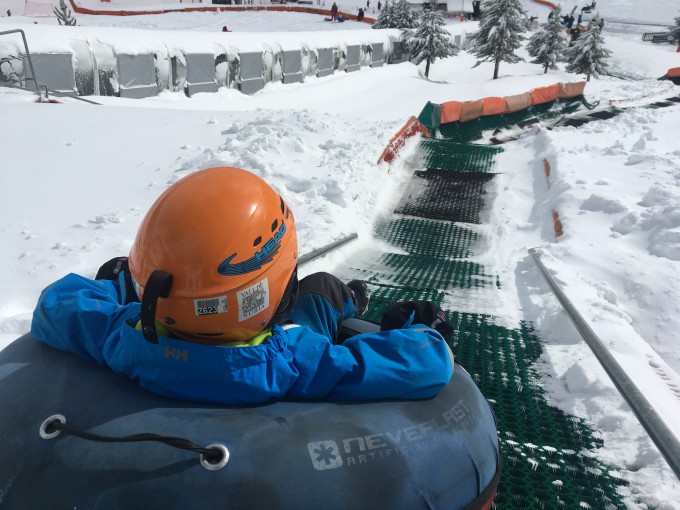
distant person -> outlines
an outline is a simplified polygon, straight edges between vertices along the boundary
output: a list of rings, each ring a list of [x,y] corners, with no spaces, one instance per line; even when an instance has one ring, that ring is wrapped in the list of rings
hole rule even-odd
[[[341,13],[338,13],[336,17],[337,22],[341,23],[345,21],[345,19],[342,15]]]
[[[332,4],[331,11],[331,19],[332,21],[336,20],[336,18],[338,14],[338,7],[336,3],[335,2]]]
[[[10,17],[11,17],[11,12],[9,9],[5,12],[7,12],[7,16]]]
[[[367,0],[366,5],[366,10],[368,11],[370,7],[370,0]]]
[[[360,8],[358,13],[357,20],[358,21],[360,22],[363,21],[365,14],[363,9],[361,8]]]
[[[226,27],[228,26],[223,26],[222,28],[222,32],[230,32],[230,30]]]
[[[378,0],[377,7],[378,11],[380,11],[382,5],[380,0]]]

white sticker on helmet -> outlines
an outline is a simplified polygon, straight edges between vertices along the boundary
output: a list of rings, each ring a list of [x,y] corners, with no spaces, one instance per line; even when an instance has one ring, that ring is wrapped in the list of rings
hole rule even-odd
[[[239,314],[239,321],[243,321],[261,312],[269,307],[269,297],[268,278],[264,279],[252,286],[237,293],[237,297]]]
[[[208,299],[198,299],[194,300],[195,312],[197,316],[210,315],[228,312],[227,299],[226,295]]]

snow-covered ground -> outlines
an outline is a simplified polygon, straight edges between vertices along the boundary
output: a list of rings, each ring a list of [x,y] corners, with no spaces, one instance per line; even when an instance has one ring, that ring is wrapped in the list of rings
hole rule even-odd
[[[302,254],[356,230],[361,239],[323,262],[304,267],[304,274],[321,268],[331,270],[371,243],[371,224],[376,217],[389,212],[414,167],[412,143],[392,169],[375,163],[389,139],[410,115],[417,115],[427,101],[464,100],[523,92],[537,86],[582,78],[562,71],[543,74],[540,66],[527,63],[501,65],[501,79],[493,81],[490,63],[471,69],[476,60],[466,52],[433,65],[429,81],[410,63],[307,79],[302,84],[270,84],[252,97],[227,89],[191,97],[169,92],[142,101],[98,96],[99,107],[65,99],[62,105],[36,104],[30,94],[0,87],[0,236],[0,348],[29,330],[31,314],[41,288],[70,271],[92,277],[102,261],[127,253],[146,209],[167,186],[195,169],[219,164],[241,166],[262,175],[284,195],[296,214]],[[606,446],[597,454],[630,481],[631,498],[660,509],[680,509],[680,485],[555,301],[526,252],[536,246],[567,295],[680,437],[680,151],[677,145],[680,105],[660,110],[633,108],[617,117],[578,128],[534,129],[499,155],[491,224],[487,227],[497,245],[482,263],[504,281],[494,303],[479,304],[513,326],[523,317],[534,322],[547,344],[541,365],[552,402],[569,412],[587,419],[601,432]],[[122,33],[130,47],[154,39],[154,30],[178,30],[188,44],[227,23],[235,45],[250,30],[272,38],[271,31],[366,30],[358,23],[330,24],[310,14],[262,13],[181,14],[126,17],[77,16],[80,24],[108,39]],[[680,88],[656,79],[672,67],[680,67],[680,55],[673,47],[642,42],[639,35],[604,30],[606,44],[613,52],[611,63],[614,74],[640,78],[632,82],[609,77],[591,81],[585,90],[589,101],[623,100],[622,106],[642,105],[680,92]],[[598,0],[601,7],[654,22],[680,15],[676,1],[657,1],[653,10],[628,0]],[[0,18],[0,31],[25,27],[31,45],[49,45],[56,30],[81,30],[54,26],[53,19]],[[558,210],[566,234],[556,242],[552,228],[552,210]],[[549,182],[543,172],[543,158],[552,162]],[[452,32],[474,24],[449,21]]]

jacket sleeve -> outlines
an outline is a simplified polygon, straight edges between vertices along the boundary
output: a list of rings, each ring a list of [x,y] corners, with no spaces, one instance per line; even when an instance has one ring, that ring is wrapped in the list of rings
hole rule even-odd
[[[357,335],[347,340],[341,345],[333,345],[307,328],[298,328],[287,331],[290,336],[289,345],[300,373],[299,378],[288,393],[290,398],[309,398],[335,400],[375,400],[393,398],[419,399],[433,397],[450,381],[453,369],[448,347],[439,333],[433,329],[422,325],[415,325],[405,329],[385,331]]]
[[[69,274],[48,287],[42,292],[33,315],[31,333],[37,339],[57,349],[74,353],[82,358],[96,361],[103,366],[108,366],[104,354],[104,347],[108,337],[122,326],[127,319],[133,319],[139,315],[139,303],[132,303],[128,305],[122,305],[118,282],[107,280],[91,280],[75,274]]]

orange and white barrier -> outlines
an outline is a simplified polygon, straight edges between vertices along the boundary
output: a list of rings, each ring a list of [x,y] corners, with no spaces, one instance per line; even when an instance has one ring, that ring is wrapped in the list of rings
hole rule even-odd
[[[330,10],[311,7],[292,6],[282,5],[237,5],[227,6],[223,5],[207,7],[188,7],[180,9],[167,9],[140,11],[112,10],[97,10],[85,8],[77,5],[75,0],[69,0],[75,13],[93,15],[128,16],[134,16],[152,14],[162,14],[174,12],[212,12],[235,11],[246,11],[250,10],[265,11],[278,11],[297,12],[321,15],[329,17],[331,16]],[[357,15],[342,12],[344,19],[357,20]],[[376,21],[374,18],[364,17],[362,22],[372,24]]]
[[[406,140],[420,133],[426,136],[429,136],[429,132],[418,120],[415,116],[412,116],[399,131],[390,141],[378,160],[378,164],[384,161],[384,162],[391,163],[399,151],[405,144]]]

